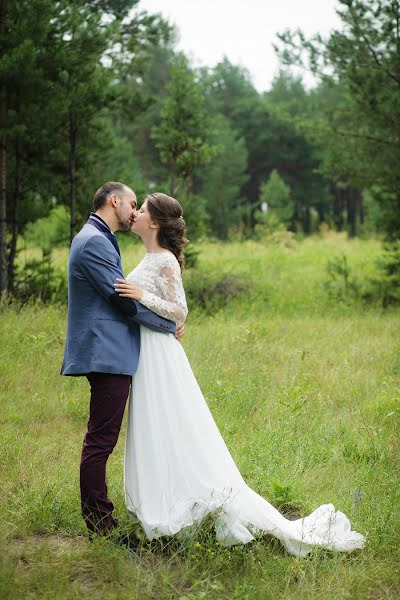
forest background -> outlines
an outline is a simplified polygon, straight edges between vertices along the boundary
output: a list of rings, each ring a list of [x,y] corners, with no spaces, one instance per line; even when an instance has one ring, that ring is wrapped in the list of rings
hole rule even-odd
[[[326,38],[306,38],[301,31],[282,31],[275,41],[282,68],[266,93],[257,92],[247,71],[225,59],[212,68],[196,68],[176,46],[176,30],[160,16],[142,12],[139,0],[0,0],[0,404],[1,521],[0,526],[0,597],[5,598],[99,598],[207,600],[399,598],[399,483],[400,355],[399,330],[400,274],[400,15],[399,0],[337,0],[341,25]],[[143,541],[134,556],[102,539],[89,545],[79,508],[79,457],[89,409],[86,379],[59,377],[66,331],[67,267],[70,240],[87,219],[95,190],[106,180],[121,180],[134,188],[141,203],[149,191],[166,191],[182,202],[189,235],[184,283],[190,311],[183,345],[214,418],[246,482],[291,519],[306,515],[323,502],[331,502],[349,516],[353,528],[367,536],[366,550],[348,555],[315,550],[306,560],[289,556],[267,535],[243,547],[223,548],[215,542],[211,519],[178,537],[148,544],[138,523],[134,528]],[[108,484],[122,527],[133,528],[124,508],[122,476],[124,427],[108,468]],[[126,273],[142,258],[144,250],[133,235],[118,235]],[[312,71],[317,84],[309,90],[293,72],[293,65]]]
[[[0,289],[12,296],[57,296],[50,274],[51,251],[58,245],[67,245],[87,218],[93,193],[104,180],[120,180],[132,186],[142,200],[149,191],[162,190],[178,197],[183,206],[191,242],[205,236],[222,240],[256,238],[283,229],[304,237],[325,227],[363,236],[376,235],[393,242],[400,234],[400,151],[399,147],[400,93],[399,5],[397,1],[342,1],[337,4],[343,27],[324,40],[318,35],[306,40],[301,31],[280,33],[275,42],[283,66],[268,92],[257,93],[246,70],[225,59],[213,68],[193,68],[184,53],[175,51],[176,30],[160,16],[141,11],[139,1],[125,0],[2,2],[0,6],[1,49],[0,74]],[[291,76],[290,65],[301,65],[314,73],[318,85],[307,91],[299,77]],[[16,258],[26,243],[33,243],[43,250],[42,260],[27,263]],[[392,247],[383,278],[392,277],[397,245]],[[392,301],[396,294],[389,292],[383,301]],[[48,273],[44,290],[43,268]]]

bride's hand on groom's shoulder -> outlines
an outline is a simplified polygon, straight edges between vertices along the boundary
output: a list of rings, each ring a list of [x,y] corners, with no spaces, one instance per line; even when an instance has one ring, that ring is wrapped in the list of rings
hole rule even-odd
[[[114,282],[114,287],[116,291],[121,297],[130,298],[139,301],[141,300],[143,294],[143,290],[135,285],[123,279],[117,278],[115,284]]]

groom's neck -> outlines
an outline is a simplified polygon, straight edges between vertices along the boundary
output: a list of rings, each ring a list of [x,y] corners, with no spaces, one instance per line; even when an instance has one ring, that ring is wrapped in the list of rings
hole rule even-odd
[[[111,214],[107,211],[103,211],[99,208],[94,214],[101,218],[108,226],[113,233],[117,230],[118,227],[114,215]]]

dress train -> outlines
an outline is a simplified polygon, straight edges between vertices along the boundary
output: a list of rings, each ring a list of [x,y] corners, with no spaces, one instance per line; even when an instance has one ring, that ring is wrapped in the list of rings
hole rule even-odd
[[[324,504],[307,517],[293,521],[287,519],[266,500],[250,488],[243,479],[221,435],[198,385],[182,346],[173,336],[155,332],[141,326],[141,350],[138,370],[133,379],[129,409],[124,468],[125,496],[128,511],[140,521],[148,539],[174,535],[186,527],[202,521],[207,514],[213,512],[217,540],[224,546],[248,543],[264,532],[277,537],[291,555],[304,556],[315,546],[338,551],[351,551],[364,546],[365,538],[352,530],[348,518],[331,504]]]

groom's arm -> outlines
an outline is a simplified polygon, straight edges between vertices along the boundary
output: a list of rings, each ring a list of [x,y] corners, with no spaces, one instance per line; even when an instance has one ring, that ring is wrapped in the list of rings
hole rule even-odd
[[[103,236],[97,235],[88,239],[82,251],[80,266],[84,275],[94,288],[127,319],[128,323],[133,322],[137,324],[142,324],[151,329],[166,333],[175,333],[176,329],[176,325],[172,321],[162,318],[133,299],[122,298],[115,292],[114,283],[117,278],[125,278],[121,269],[112,259],[111,250],[109,246],[109,241]]]

